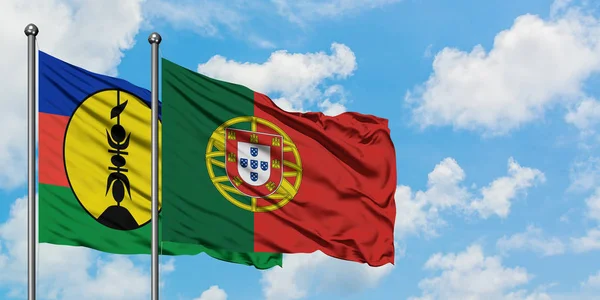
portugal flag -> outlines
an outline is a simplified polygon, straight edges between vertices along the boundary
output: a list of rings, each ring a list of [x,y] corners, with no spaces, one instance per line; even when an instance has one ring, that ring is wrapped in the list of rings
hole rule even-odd
[[[396,170],[395,152],[386,119],[355,113],[345,113],[331,118],[320,113],[290,113],[279,108],[266,96],[239,85],[213,79],[162,59],[163,138],[162,169],[164,205],[162,230],[164,240],[182,243],[202,244],[212,248],[246,252],[310,253],[319,250],[332,257],[379,266],[394,262],[394,238]]]
[[[150,91],[134,85],[122,79],[96,74],[67,63],[40,51],[39,60],[39,242],[61,245],[82,246],[109,253],[122,254],[151,254],[151,237],[151,127]],[[215,258],[229,262],[255,266],[263,270],[281,264],[282,255],[274,253],[240,253],[207,248],[199,245],[164,242],[159,244],[161,253],[165,255],[192,255],[204,252]],[[159,210],[163,198],[159,196]]]

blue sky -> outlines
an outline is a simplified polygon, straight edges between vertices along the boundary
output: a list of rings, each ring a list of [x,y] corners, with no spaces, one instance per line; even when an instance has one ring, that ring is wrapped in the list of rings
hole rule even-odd
[[[219,1],[111,0],[103,1],[31,0],[25,5],[16,0],[6,0],[0,6],[3,45],[0,49],[0,86],[6,95],[0,101],[4,108],[0,122],[4,136],[0,141],[0,246],[0,299],[25,296],[25,202],[17,199],[26,196],[25,173],[25,24],[35,22],[40,28],[39,49],[90,70],[118,76],[148,89],[151,51],[146,38],[153,30],[162,34],[161,55],[181,65],[217,78],[238,82],[271,96],[283,109],[335,113],[354,111],[388,118],[397,155],[396,265],[377,268],[332,259],[320,254],[286,255],[283,268],[263,271],[213,260],[205,256],[163,258],[162,299],[226,300],[369,299],[600,299],[600,110],[598,82],[600,67],[600,10],[594,1],[558,1],[322,0]],[[112,256],[81,248],[41,245],[40,250],[40,299],[149,299],[149,258],[141,256]]]

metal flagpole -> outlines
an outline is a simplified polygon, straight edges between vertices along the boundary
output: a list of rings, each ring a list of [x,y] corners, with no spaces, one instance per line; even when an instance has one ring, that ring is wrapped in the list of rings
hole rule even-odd
[[[151,157],[152,161],[151,166],[151,180],[152,186],[151,190],[152,224],[151,263],[151,300],[158,300],[159,293],[159,258],[158,221],[158,143],[158,56],[159,45],[161,41],[161,36],[157,33],[153,33],[149,36],[148,40],[151,45],[151,153]]]
[[[37,242],[36,231],[37,227],[36,212],[36,162],[35,158],[36,130],[36,37],[39,31],[35,24],[30,24],[25,27],[24,32],[28,40],[28,112],[27,116],[28,120],[28,300],[36,300],[36,250]]]

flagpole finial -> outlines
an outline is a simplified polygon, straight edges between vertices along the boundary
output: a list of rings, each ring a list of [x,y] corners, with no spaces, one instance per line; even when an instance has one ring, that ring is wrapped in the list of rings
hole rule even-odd
[[[162,39],[159,33],[154,32],[149,36],[148,40],[150,44],[160,44],[160,43]]]
[[[35,36],[39,33],[39,29],[38,28],[35,24],[31,23],[27,25],[24,30],[26,36],[31,36],[31,35]]]

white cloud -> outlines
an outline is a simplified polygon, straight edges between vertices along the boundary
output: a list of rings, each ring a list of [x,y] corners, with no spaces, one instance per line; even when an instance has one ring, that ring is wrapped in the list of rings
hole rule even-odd
[[[343,103],[346,103],[345,93],[343,87],[340,85],[334,85],[327,88],[323,94],[324,100],[317,105],[325,115],[332,116],[338,115],[342,113],[346,112],[346,108]]]
[[[264,38],[258,36],[254,34],[249,34],[251,35],[247,35],[249,41],[260,48],[266,49],[270,49],[277,48],[276,44],[273,42]]]
[[[38,292],[40,298],[57,298],[66,300],[93,299],[129,300],[140,299],[149,299],[150,280],[148,270],[135,265],[127,256],[115,255],[102,256],[96,251],[82,247],[75,247],[44,244],[39,244],[38,251]],[[27,257],[26,223],[27,219],[27,205],[26,198],[19,198],[11,207],[9,219],[0,225],[0,286],[10,288],[14,293],[21,294],[25,293]],[[162,267],[166,274],[174,270],[173,262],[169,261],[166,265]]]
[[[419,287],[422,291],[422,297],[409,298],[413,300],[439,299],[452,300],[460,300],[467,299],[471,300],[482,299],[490,300],[511,299],[550,299],[546,294],[538,293],[528,294],[524,291],[513,291],[517,287],[525,285],[533,278],[523,267],[506,267],[502,265],[501,257],[495,256],[485,256],[480,245],[470,245],[465,251],[457,254],[453,253],[445,254],[438,253],[431,256],[424,266],[426,270],[442,272],[437,276],[423,279],[419,283]]]
[[[487,218],[493,214],[505,219],[509,214],[512,201],[516,198],[519,193],[525,194],[526,190],[537,183],[544,181],[544,174],[539,170],[520,166],[512,157],[508,159],[508,176],[498,178],[491,182],[487,187],[483,187],[479,192],[482,196],[478,197],[463,184],[465,177],[464,171],[453,158],[446,158],[436,166],[432,172],[428,174],[427,190],[413,193],[409,186],[398,186],[395,197],[397,207],[396,230],[396,235],[400,238],[407,235],[422,232],[427,235],[432,236],[437,235],[437,228],[445,225],[445,221],[439,216],[440,212],[450,210],[467,213],[476,213],[483,218]]]
[[[224,2],[207,0],[193,1],[178,1],[148,0],[144,6],[144,13],[148,18],[165,20],[174,26],[174,28],[191,30],[203,35],[212,36],[219,34],[219,25],[222,25],[231,30],[239,30],[246,19],[238,8],[239,1],[229,0],[226,5]]]
[[[600,229],[595,229],[595,228],[587,231],[586,235],[582,237],[575,238],[571,238],[571,246],[574,252],[579,253],[597,250],[600,250]]]
[[[600,23],[598,19],[583,14],[583,10],[566,9],[559,2],[555,6],[555,14],[550,20],[544,20],[537,16],[528,14],[517,17],[512,27],[497,34],[494,40],[493,48],[488,52],[480,45],[475,46],[470,53],[454,48],[446,47],[436,55],[433,64],[433,72],[427,82],[406,94],[406,101],[412,104],[414,121],[424,128],[430,126],[452,125],[454,128],[479,131],[486,135],[498,135],[505,134],[529,122],[543,118],[544,112],[556,104],[566,104],[585,98],[582,88],[584,82],[594,73],[600,71]],[[578,124],[584,124],[582,116],[576,114],[569,118]],[[588,106],[590,102],[585,102],[580,105]]]
[[[313,292],[333,292],[344,295],[358,292],[368,288],[373,288],[387,275],[392,271],[393,265],[389,264],[379,267],[371,267],[365,264],[340,260],[328,256],[318,251],[310,254],[302,254],[284,255],[284,268],[276,267],[263,272],[261,282],[263,286],[263,292],[266,300],[292,300],[303,299]]]
[[[594,275],[590,275],[586,281],[581,283],[582,287],[586,288],[595,289],[600,289],[600,271],[599,271]]]
[[[309,20],[324,19],[376,8],[402,1],[400,0],[311,0],[299,1],[281,0],[259,1],[235,0],[220,1],[216,0],[147,0],[144,6],[145,16],[155,22],[164,20],[176,28],[190,30],[205,36],[216,36],[221,37],[226,32],[232,33],[261,48],[268,49],[276,48],[275,43],[259,35],[253,27],[254,18],[265,19],[275,17],[276,22],[280,22],[280,16],[285,17],[288,21],[304,27]],[[153,24],[145,24],[151,27]]]
[[[580,283],[580,289],[573,289],[573,291],[564,293],[558,293],[556,292],[550,293],[549,298],[543,298],[541,299],[564,300],[594,300],[598,299],[598,293],[600,290],[600,271],[595,274],[591,275],[584,281]],[[551,285],[557,285],[556,283]],[[538,299],[537,297],[533,299]]]
[[[555,16],[560,13],[565,11],[569,6],[571,4],[572,0],[555,0],[552,4],[550,10],[550,12],[552,16]]]
[[[426,58],[430,58],[433,54],[432,52],[433,44],[429,44],[426,48],[423,54],[423,57]]]
[[[545,256],[550,256],[562,254],[565,252],[565,245],[561,240],[555,237],[545,237],[541,229],[534,226],[528,226],[525,232],[515,234],[509,237],[504,236],[497,241],[497,247],[500,251],[505,252],[515,250],[530,250]]]
[[[600,227],[595,227],[597,228],[592,228],[587,231],[586,235],[581,237],[571,238],[571,246],[573,250],[578,253],[600,250]],[[592,220],[596,221],[597,225],[600,225],[600,187],[597,187],[594,192],[585,200],[586,206],[586,217]]]
[[[52,286],[52,293],[63,299],[147,299],[149,296],[149,291],[150,287],[148,274],[139,267],[135,266],[131,260],[122,256],[114,256],[107,262],[97,259],[96,266],[97,270],[95,274],[89,274],[87,270],[81,267],[86,264],[73,266],[78,273],[83,273],[81,278],[61,278],[61,276],[55,277]],[[59,272],[64,273],[64,268]],[[39,267],[43,268],[44,264]]]
[[[600,223],[600,187],[597,187],[595,193],[591,195],[585,200],[587,208],[587,216],[592,219],[598,221],[599,225]]]
[[[172,257],[170,257],[166,262],[162,263],[159,265],[159,269],[160,275],[163,275],[171,273],[175,271],[175,259]]]
[[[594,132],[594,127],[600,124],[600,101],[590,98],[588,98],[578,103],[576,107],[567,113],[565,117],[565,121],[572,124],[581,130],[586,134],[590,134]]]
[[[342,104],[338,102],[339,103],[331,103],[329,99],[325,99],[323,102],[318,104],[318,107],[322,110],[323,114],[330,116],[335,116],[340,114],[346,112],[346,107]]]
[[[303,109],[295,107],[293,103],[287,99],[285,98],[275,98],[277,99],[272,99],[277,106],[282,109],[289,112],[300,112],[302,113],[307,112]]]
[[[222,289],[215,285],[206,290],[201,294],[199,298],[195,298],[194,300],[227,300],[227,296],[226,292]]]
[[[323,52],[300,54],[302,53],[292,53],[282,50],[273,52],[265,63],[242,63],[227,59],[219,55],[214,56],[206,62],[198,66],[198,72],[214,78],[244,85],[253,90],[269,95],[281,107],[291,111],[303,111],[306,106],[314,105],[318,100],[323,108],[334,114],[344,110],[343,105],[343,89],[340,85],[327,86],[323,81],[332,79],[337,80],[346,78],[352,75],[357,66],[355,56],[351,49],[343,44],[333,43],[331,47],[331,55]],[[333,97],[341,96],[342,100],[332,102]],[[274,98],[274,94],[280,95],[279,99]]]
[[[352,13],[362,10],[378,8],[387,5],[399,2],[402,0],[306,0],[302,1],[288,0],[271,0],[276,6],[278,11],[281,15],[285,16],[291,21],[300,25],[304,25],[306,21],[326,17],[337,17],[343,14]]]
[[[529,293],[525,290],[521,290],[516,292],[512,292],[506,295],[501,299],[504,300],[551,300],[556,298],[544,292],[535,292]],[[583,299],[579,299],[577,300],[581,300]]]
[[[583,160],[577,161],[571,166],[570,173],[570,177],[571,183],[568,189],[570,191],[586,192],[595,188],[600,185],[600,157],[593,157],[593,156]]]
[[[483,197],[470,203],[470,207],[478,212],[484,219],[494,214],[504,218],[507,217],[510,210],[511,200],[514,199],[517,193],[524,192],[529,188],[539,183],[545,182],[545,176],[540,170],[520,166],[511,156],[508,162],[508,176],[502,177],[495,180],[488,186],[483,188],[481,191]]]
[[[418,191],[413,194],[410,187],[406,186],[401,186],[397,187],[395,196],[397,213],[396,218],[396,234],[397,238],[401,238],[409,234],[414,233],[423,232],[427,235],[432,236],[437,235],[436,229],[446,224],[439,216],[439,211],[455,207],[464,207],[470,196],[468,190],[459,184],[464,180],[465,176],[464,172],[453,158],[446,158],[434,167],[434,170],[428,176],[427,191]]]
[[[0,4],[0,38],[3,42],[4,47],[0,48],[0,88],[3,92],[0,102],[2,113],[0,120],[0,128],[3,128],[3,137],[0,143],[0,188],[12,188],[25,182],[26,140],[26,37],[23,31],[28,23],[33,22],[39,27],[38,44],[42,50],[92,71],[114,75],[123,55],[123,51],[131,48],[142,21],[141,4],[143,0],[122,1],[118,0],[97,1],[93,0],[72,1],[68,0],[33,0],[24,2],[19,0],[2,0]]]

